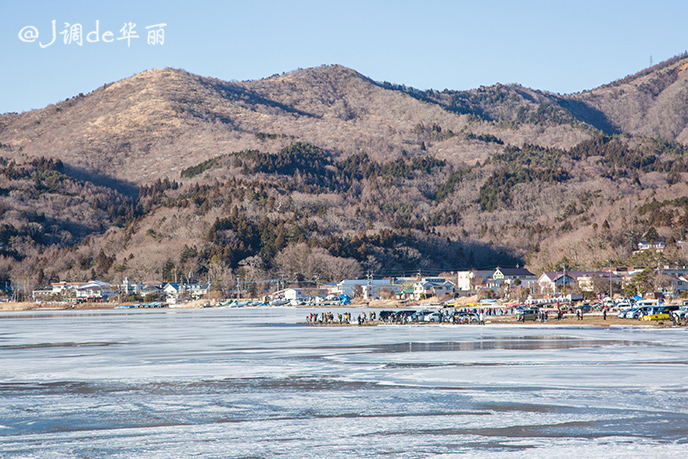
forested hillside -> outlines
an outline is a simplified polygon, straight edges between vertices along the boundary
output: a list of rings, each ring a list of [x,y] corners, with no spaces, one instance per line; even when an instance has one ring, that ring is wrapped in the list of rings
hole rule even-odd
[[[238,276],[247,279],[275,278],[334,280],[371,271],[380,275],[399,275],[421,270],[433,272],[483,266],[527,264],[533,271],[566,264],[571,268],[687,262],[682,242],[688,227],[688,170],[683,123],[686,58],[682,56],[640,74],[585,93],[563,96],[507,84],[467,91],[422,91],[389,83],[378,83],[342,66],[319,67],[247,82],[225,82],[170,69],[152,70],[40,110],[0,116],[0,282],[29,288],[52,280],[98,278],[115,282],[126,276],[140,280],[207,279],[229,287]],[[657,238],[669,244],[661,257],[632,253],[638,241]]]

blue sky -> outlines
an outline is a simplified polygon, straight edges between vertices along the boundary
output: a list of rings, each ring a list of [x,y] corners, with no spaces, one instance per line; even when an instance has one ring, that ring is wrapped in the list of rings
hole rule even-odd
[[[170,66],[228,80],[254,79],[298,68],[337,63],[349,66],[376,80],[384,80],[425,89],[468,89],[482,85],[517,82],[530,87],[564,93],[588,89],[648,67],[651,55],[655,64],[688,49],[688,2],[682,1],[446,1],[235,1],[17,1],[3,0],[0,4],[0,54],[3,60],[0,76],[0,113],[38,108],[150,68]],[[64,22],[83,24],[84,34],[94,29],[96,19],[100,21],[100,34],[109,29],[117,37],[124,22],[134,22],[139,36],[129,48],[124,41],[64,45],[60,34]],[[17,33],[25,26],[35,26],[44,45],[50,41],[52,19],[57,20],[57,42],[47,47],[20,41]],[[145,25],[167,23],[164,46],[147,45]]]

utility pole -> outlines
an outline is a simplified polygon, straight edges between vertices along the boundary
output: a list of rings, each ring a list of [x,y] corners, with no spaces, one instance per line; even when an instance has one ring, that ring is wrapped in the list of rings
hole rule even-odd
[[[372,286],[372,282],[373,276],[371,271],[369,270],[367,273],[367,290],[366,295],[367,299],[369,299],[371,294]]]
[[[611,265],[610,265],[608,273],[609,279],[609,296],[611,300],[613,297],[612,275],[612,269]]]

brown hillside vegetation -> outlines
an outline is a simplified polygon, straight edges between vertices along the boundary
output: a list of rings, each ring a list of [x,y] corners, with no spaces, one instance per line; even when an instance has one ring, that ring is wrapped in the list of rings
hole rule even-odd
[[[351,69],[335,65],[295,71],[255,81],[227,82],[173,69],[153,69],[37,111],[0,116],[0,281],[27,288],[52,280],[98,278],[115,281],[127,276],[138,279],[206,278],[228,286],[237,278],[276,277],[326,280],[367,271],[390,274],[527,263],[534,271],[566,262],[570,267],[597,267],[612,263],[639,264],[659,262],[632,253],[637,241],[653,236],[669,243],[661,262],[686,263],[682,241],[688,228],[688,162],[685,156],[685,56],[634,76],[582,94],[562,96],[513,85],[499,85],[467,91],[425,91],[371,80]]]

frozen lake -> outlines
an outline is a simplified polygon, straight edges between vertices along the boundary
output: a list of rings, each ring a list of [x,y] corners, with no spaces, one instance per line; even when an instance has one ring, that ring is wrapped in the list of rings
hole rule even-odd
[[[164,310],[0,313],[0,456],[19,457],[217,457],[250,456],[324,457],[468,455],[486,457],[685,457],[688,445],[688,329],[600,329],[547,326],[439,326],[315,327],[300,325],[310,309],[238,309]]]

